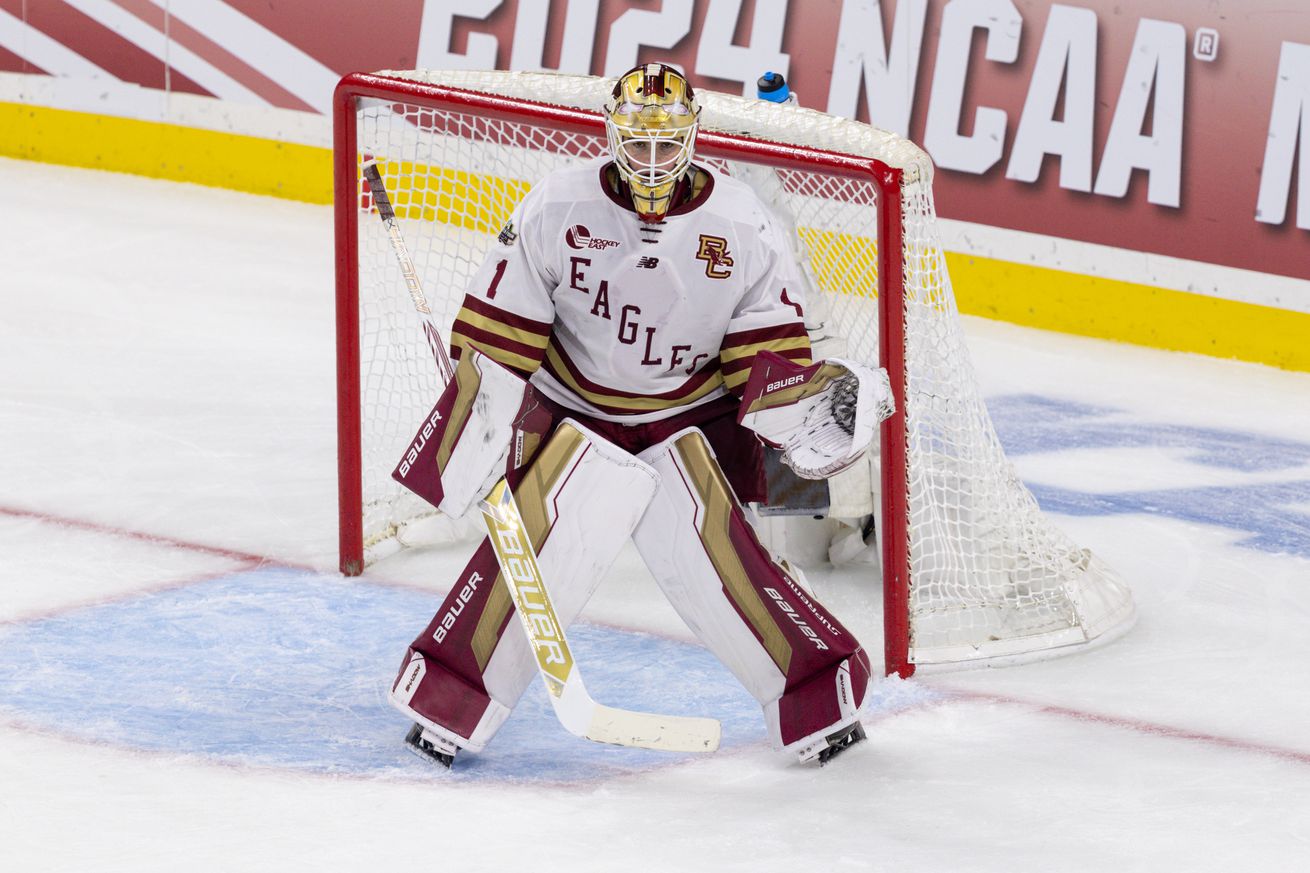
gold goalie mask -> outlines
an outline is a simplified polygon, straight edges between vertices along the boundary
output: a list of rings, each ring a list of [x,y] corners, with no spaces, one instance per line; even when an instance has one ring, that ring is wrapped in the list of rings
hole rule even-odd
[[[608,142],[619,174],[629,187],[635,209],[643,221],[658,221],[668,212],[678,185],[691,166],[700,112],[692,87],[682,74],[665,64],[643,64],[620,76],[605,108]]]

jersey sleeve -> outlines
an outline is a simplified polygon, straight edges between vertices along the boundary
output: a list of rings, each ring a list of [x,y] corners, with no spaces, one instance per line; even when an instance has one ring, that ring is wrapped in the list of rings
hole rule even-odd
[[[549,260],[542,229],[542,210],[537,198],[530,192],[514,211],[470,283],[452,328],[450,341],[452,359],[458,361],[464,349],[471,343],[494,360],[528,377],[541,365],[550,338],[555,312],[552,294],[558,285],[558,277]]]
[[[812,364],[809,340],[804,324],[804,298],[798,269],[792,258],[792,249],[781,236],[773,222],[763,214],[753,247],[753,260],[759,265],[731,319],[720,347],[720,364],[725,386],[733,393],[740,397],[757,353],[766,349],[802,365]]]

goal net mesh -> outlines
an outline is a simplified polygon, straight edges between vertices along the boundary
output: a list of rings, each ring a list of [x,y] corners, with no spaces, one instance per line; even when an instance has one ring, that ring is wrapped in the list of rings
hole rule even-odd
[[[1133,620],[1132,596],[1110,569],[1067,537],[1043,514],[1005,456],[973,375],[936,225],[930,159],[909,141],[866,125],[805,109],[701,91],[702,130],[874,159],[902,171],[905,396],[903,400],[908,480],[905,526],[909,556],[909,661],[918,665],[981,663],[1043,656],[1113,636]],[[508,109],[493,114],[398,94],[394,99],[359,98],[354,162],[377,161],[436,323],[448,331],[468,283],[514,207],[535,182],[554,169],[607,153],[603,131],[577,132],[535,117],[531,102],[595,111],[608,95],[613,80],[548,74],[409,71],[379,75],[531,101],[520,114]],[[347,195],[358,207],[360,414],[366,563],[411,539],[453,535],[461,523],[437,518],[433,510],[390,479],[391,472],[442,387],[384,225],[373,214],[366,184]],[[820,354],[878,363],[878,220],[883,197],[873,179],[768,164],[718,158],[702,150],[697,158],[750,183],[793,235],[794,253],[810,281],[807,319]],[[876,459],[870,491],[879,489]]]

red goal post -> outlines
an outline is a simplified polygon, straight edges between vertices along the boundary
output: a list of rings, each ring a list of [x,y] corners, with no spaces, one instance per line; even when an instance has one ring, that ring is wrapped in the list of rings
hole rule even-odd
[[[882,425],[869,491],[881,497],[876,518],[883,574],[885,671],[908,676],[920,665],[958,666],[1048,657],[1111,639],[1132,624],[1133,598],[1110,569],[1062,535],[1041,512],[1004,457],[972,374],[937,234],[931,195],[932,164],[921,150],[898,136],[821,112],[699,91],[704,109],[696,157],[749,181],[795,234],[795,253],[813,284],[810,306],[823,314],[822,346],[878,363],[889,371],[898,411]],[[438,523],[388,476],[436,394],[430,359],[399,272],[359,174],[364,160],[377,160],[433,307],[433,320],[448,329],[472,271],[522,193],[553,167],[604,153],[605,131],[599,107],[611,83],[601,78],[524,73],[413,71],[348,75],[338,84],[334,104],[340,549],[342,573],[357,575],[371,558],[408,537],[411,527]]]

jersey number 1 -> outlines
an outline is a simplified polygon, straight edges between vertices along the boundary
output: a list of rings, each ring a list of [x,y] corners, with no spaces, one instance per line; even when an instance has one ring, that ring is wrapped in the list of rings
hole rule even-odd
[[[496,292],[505,272],[507,265],[507,259],[502,259],[497,263],[492,280],[487,290],[487,299],[494,299]]]

